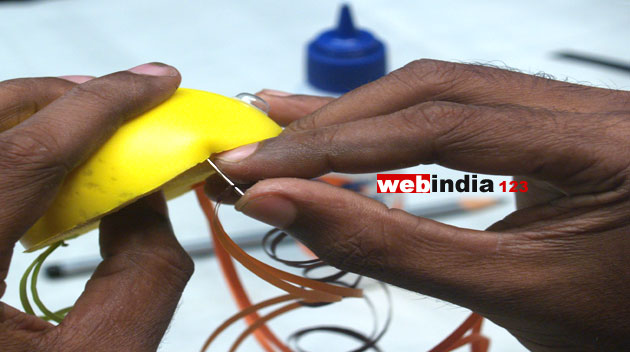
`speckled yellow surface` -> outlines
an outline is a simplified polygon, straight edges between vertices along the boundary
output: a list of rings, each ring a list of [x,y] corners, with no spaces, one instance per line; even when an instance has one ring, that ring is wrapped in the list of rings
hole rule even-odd
[[[148,112],[124,124],[89,160],[69,174],[48,211],[22,238],[21,242],[28,252],[61,240],[80,235],[97,226],[101,217],[161,187],[169,199],[188,191],[191,185],[201,181],[213,171],[203,162],[212,154],[275,136],[281,132],[281,128],[259,110],[239,100],[197,90],[180,88],[170,99]]]

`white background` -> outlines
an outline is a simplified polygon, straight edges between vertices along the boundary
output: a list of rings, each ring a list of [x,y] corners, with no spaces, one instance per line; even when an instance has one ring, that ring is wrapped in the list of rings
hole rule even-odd
[[[0,2],[0,79],[30,76],[50,76],[76,74],[101,75],[151,61],[161,61],[176,66],[183,75],[182,86],[233,95],[243,91],[254,92],[264,87],[290,91],[303,89],[303,47],[316,33],[334,23],[339,1],[124,1],[118,0]],[[626,60],[630,57],[630,3],[626,1],[353,1],[355,18],[359,26],[371,29],[387,43],[390,70],[423,57],[464,62],[480,62],[513,67],[531,73],[543,71],[562,79],[618,89],[630,88],[630,75],[619,71],[555,59],[552,52],[564,49],[574,49]],[[196,260],[196,272],[184,293],[179,309],[161,347],[165,351],[196,351],[213,328],[236,310],[227,292],[214,259]],[[393,326],[380,344],[385,351],[427,350],[444,337],[468,315],[465,309],[399,289],[393,289],[395,301]],[[369,329],[368,317],[360,305],[351,302],[343,306],[321,310],[308,309],[284,316],[270,325],[282,336],[315,321],[333,323],[345,321]],[[193,198],[190,194],[169,203],[176,231],[183,242],[207,237],[207,228]],[[44,301],[56,308],[71,304],[81,292],[87,276],[59,281],[41,280],[41,290]],[[450,224],[478,229],[487,227],[513,210],[513,203],[507,195],[495,194],[505,199],[503,205],[477,213],[440,219]],[[98,256],[97,233],[90,233],[55,253],[50,261]],[[17,286],[20,276],[34,255],[21,253],[19,244],[9,273],[7,293],[4,298],[8,303],[19,307]],[[492,340],[491,351],[523,351],[523,347],[503,329],[488,322],[483,330]],[[226,209],[223,218],[229,230],[237,233],[260,229],[260,225]],[[259,280],[243,272],[244,279],[256,300],[278,293]],[[326,336],[311,339],[318,351],[344,350],[348,345]],[[429,205],[437,199],[454,199],[454,194],[409,195],[408,203]],[[433,166],[416,168],[427,173],[437,173],[442,177],[461,177],[460,173]],[[213,351],[225,351],[242,325],[219,340]],[[241,350],[255,352],[258,348],[250,337]],[[377,293],[371,284],[366,291]],[[495,185],[504,178],[495,177]]]

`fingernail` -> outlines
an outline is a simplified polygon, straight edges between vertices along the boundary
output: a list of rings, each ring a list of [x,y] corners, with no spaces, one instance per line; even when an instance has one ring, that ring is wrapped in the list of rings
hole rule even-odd
[[[294,94],[282,91],[270,89],[263,89],[261,92],[261,94],[278,97],[285,97],[293,95]]]
[[[93,76],[83,75],[67,75],[65,76],[61,76],[57,77],[68,81],[70,81],[79,84],[83,83],[90,80],[94,78]]]
[[[130,69],[128,71],[138,74],[148,75],[155,76],[176,76],[179,72],[174,68],[166,64],[155,62],[149,63],[137,66]]]
[[[254,151],[258,148],[259,142],[243,146],[224,152],[220,153],[216,155],[216,159],[221,161],[234,163],[242,160],[254,153]]]
[[[283,230],[293,223],[297,213],[297,209],[292,202],[280,196],[266,195],[251,199],[241,198],[235,205],[236,210],[243,212],[246,215]]]

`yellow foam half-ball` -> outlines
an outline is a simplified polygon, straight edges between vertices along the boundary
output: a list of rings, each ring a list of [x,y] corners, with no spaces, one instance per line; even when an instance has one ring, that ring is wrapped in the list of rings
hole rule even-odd
[[[168,199],[180,195],[211,174],[213,170],[205,160],[212,154],[275,136],[281,132],[281,128],[261,111],[242,101],[203,91],[180,88],[168,100],[144,114],[126,123],[98,150],[84,163],[67,176],[50,208],[22,238],[21,242],[29,252],[61,240],[77,236],[97,227],[100,218],[157,189],[162,189]]]

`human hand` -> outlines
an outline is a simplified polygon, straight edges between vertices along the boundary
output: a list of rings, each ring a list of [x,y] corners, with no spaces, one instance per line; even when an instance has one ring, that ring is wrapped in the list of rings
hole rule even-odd
[[[216,164],[233,179],[247,184],[261,179],[235,205],[241,212],[289,232],[331,265],[468,307],[504,327],[529,348],[537,351],[630,350],[629,230],[630,190],[630,92],[582,86],[488,67],[427,60],[419,60],[337,99],[290,95],[266,90],[259,94],[271,104],[270,116],[288,127],[279,137],[217,155]],[[518,201],[519,209],[483,232],[455,227],[387,208],[377,201],[319,182],[300,179],[317,177],[332,171],[350,173],[374,172],[432,163],[470,172],[526,177],[530,180],[529,189]],[[207,192],[216,194],[220,188],[210,181]]]
[[[66,174],[83,161],[124,122],[159,104],[175,91],[181,79],[176,69],[162,64],[145,64],[132,69],[89,80],[85,77],[16,79],[0,82],[0,205],[0,297],[4,294],[10,261],[15,243],[45,211],[53,199]],[[87,284],[84,292],[64,320],[56,326],[0,302],[0,345],[4,351],[155,351],[171,319],[181,294],[193,270],[192,262],[175,238],[168,218],[166,205],[161,193],[156,193],[102,219],[100,227],[101,253],[104,259]]]

